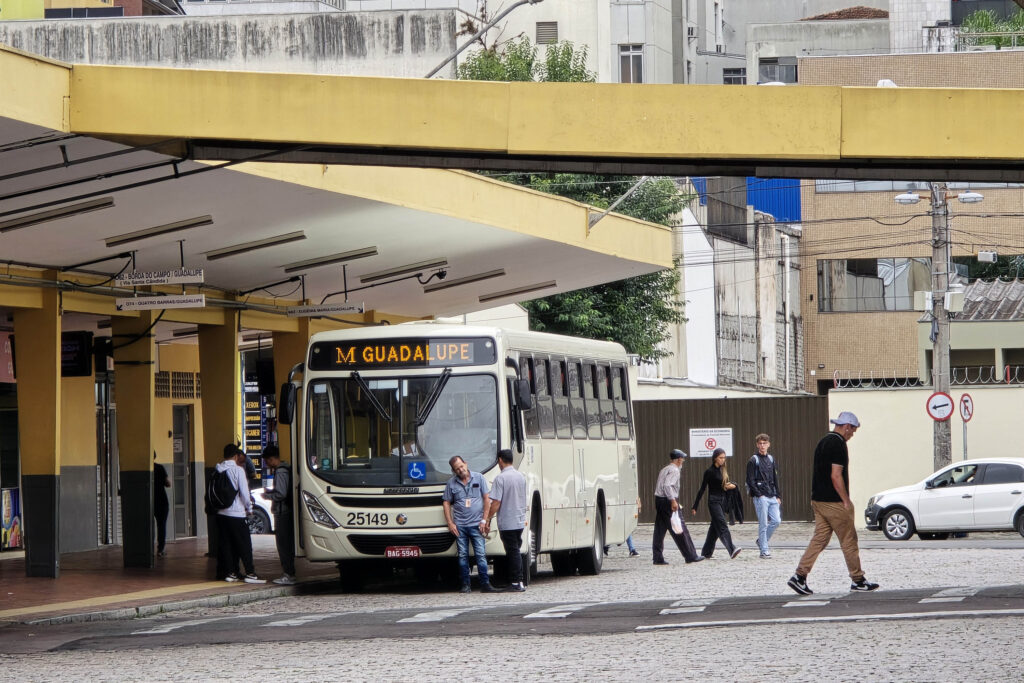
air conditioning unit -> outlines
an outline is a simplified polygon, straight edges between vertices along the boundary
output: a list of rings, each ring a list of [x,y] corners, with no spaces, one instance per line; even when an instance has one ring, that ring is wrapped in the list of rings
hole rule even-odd
[[[994,263],[997,261],[997,256],[998,256],[996,251],[978,251],[977,256],[977,262]]]
[[[693,26],[687,26],[687,38],[696,38],[697,34],[697,27]]]

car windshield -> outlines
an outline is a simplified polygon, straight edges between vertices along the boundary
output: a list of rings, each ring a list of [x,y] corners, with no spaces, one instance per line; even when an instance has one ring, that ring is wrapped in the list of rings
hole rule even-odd
[[[307,463],[315,475],[337,486],[416,486],[442,483],[452,476],[448,461],[454,455],[460,455],[473,471],[486,471],[495,465],[499,440],[496,379],[490,375],[438,375],[411,378],[379,378],[355,377],[317,381],[310,384],[308,395],[308,424]]]

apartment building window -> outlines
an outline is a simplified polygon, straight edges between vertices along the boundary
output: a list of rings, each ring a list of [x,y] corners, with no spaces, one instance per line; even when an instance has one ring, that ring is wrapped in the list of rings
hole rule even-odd
[[[797,83],[797,66],[795,57],[781,57],[777,58],[768,58],[759,60],[759,65],[758,82],[772,82]]]
[[[725,68],[723,71],[723,84],[730,85],[741,85],[746,84],[746,68]]]
[[[916,258],[874,258],[818,260],[817,265],[818,295],[818,311],[823,312],[856,312],[913,311],[915,291],[930,291],[931,258]]]
[[[535,43],[539,45],[558,43],[558,23],[554,21],[547,22],[537,22],[535,33],[536,38]]]
[[[631,44],[629,45],[620,45],[620,82],[625,83],[643,83],[643,44]]]

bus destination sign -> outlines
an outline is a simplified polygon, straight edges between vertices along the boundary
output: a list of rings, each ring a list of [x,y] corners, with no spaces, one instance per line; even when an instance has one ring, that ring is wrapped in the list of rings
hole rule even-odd
[[[444,339],[375,339],[350,342],[316,342],[310,350],[309,366],[311,370],[352,370],[382,368],[451,367],[492,364],[497,360],[494,341],[488,338],[448,338]]]

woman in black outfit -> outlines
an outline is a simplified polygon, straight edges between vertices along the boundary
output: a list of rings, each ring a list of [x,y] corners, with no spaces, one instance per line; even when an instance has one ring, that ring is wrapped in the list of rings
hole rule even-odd
[[[725,466],[726,456],[724,449],[718,448],[713,451],[712,465],[704,472],[703,480],[691,510],[691,514],[695,515],[700,500],[706,488],[708,492],[708,508],[711,520],[707,535],[701,554],[706,558],[710,558],[714,552],[716,541],[721,539],[732,559],[740,553],[741,549],[734,546],[726,519],[724,509],[726,492],[736,488],[736,484],[730,481],[728,473]]]

